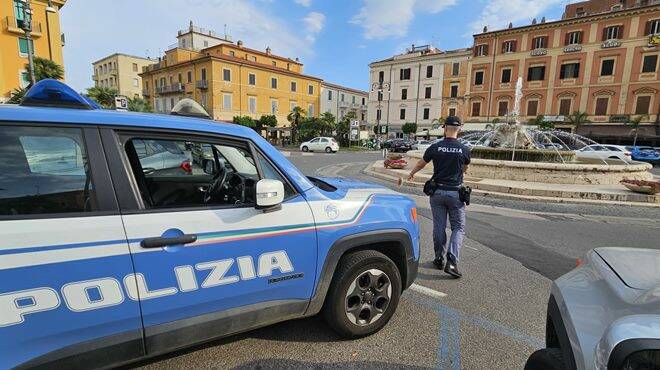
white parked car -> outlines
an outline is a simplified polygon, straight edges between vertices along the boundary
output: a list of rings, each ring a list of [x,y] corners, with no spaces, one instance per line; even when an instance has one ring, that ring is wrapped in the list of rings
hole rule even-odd
[[[576,155],[577,159],[595,159],[599,160],[608,159],[618,159],[625,162],[629,162],[631,159],[631,153],[624,146],[604,144],[593,144],[584,147],[576,151]]]
[[[300,150],[304,152],[313,151],[325,151],[326,153],[339,152],[339,144],[334,138],[330,137],[317,137],[309,141],[300,144]]]

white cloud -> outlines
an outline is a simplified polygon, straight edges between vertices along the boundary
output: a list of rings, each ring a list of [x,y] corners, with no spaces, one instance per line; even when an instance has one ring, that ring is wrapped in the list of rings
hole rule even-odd
[[[306,40],[313,43],[316,39],[316,35],[321,32],[324,27],[325,23],[325,15],[321,13],[317,12],[310,12],[303,20],[307,33]]]
[[[554,6],[567,4],[566,0],[491,0],[483,9],[478,19],[471,23],[469,28],[472,33],[478,33],[482,32],[484,26],[488,26],[488,30],[493,30],[502,29],[508,26],[509,22],[513,22],[514,26],[518,26],[531,23],[532,18],[537,18],[538,22],[543,17],[545,12],[550,8]]]
[[[294,0],[294,2],[305,7],[310,7],[311,5],[312,0]]]
[[[363,5],[358,14],[351,19],[350,23],[358,25],[362,27],[365,38],[370,39],[384,38],[393,36],[396,37],[406,36],[410,22],[413,20],[416,12],[437,13],[452,5],[456,4],[457,0],[365,0]]]

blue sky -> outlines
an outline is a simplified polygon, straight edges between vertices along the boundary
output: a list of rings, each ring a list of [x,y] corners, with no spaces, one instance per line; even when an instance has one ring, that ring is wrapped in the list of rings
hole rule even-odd
[[[156,57],[176,41],[177,30],[186,28],[191,19],[196,25],[223,33],[225,24],[234,41],[243,40],[247,47],[263,50],[269,45],[275,54],[293,58],[299,57],[304,64],[304,72],[330,82],[364,90],[368,89],[368,64],[403,51],[413,43],[419,45],[430,43],[443,50],[447,50],[471,46],[472,36],[487,24],[490,29],[504,28],[510,22],[517,26],[529,24],[533,18],[559,19],[568,0],[110,0],[69,0],[61,13],[62,28],[67,40],[64,53],[67,82],[80,92],[92,85],[92,62],[115,52]]]

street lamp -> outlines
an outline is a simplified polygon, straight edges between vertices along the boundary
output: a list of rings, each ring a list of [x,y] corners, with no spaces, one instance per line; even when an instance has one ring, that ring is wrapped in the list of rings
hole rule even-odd
[[[27,45],[28,56],[29,72],[31,84],[35,84],[34,62],[33,57],[32,40],[31,36],[32,24],[32,10],[30,4],[30,0],[21,0],[22,4],[22,11],[23,19],[21,23],[17,22],[20,28],[24,31]]]
[[[381,80],[380,81],[372,85],[372,92],[377,92],[377,97],[378,105],[376,114],[377,114],[376,121],[377,119],[377,126],[379,145],[382,140],[381,135],[381,130],[380,121],[382,113],[380,109],[383,98],[383,92],[387,91],[388,95],[388,100],[389,102],[390,84]],[[389,110],[389,103],[388,108]],[[380,110],[380,115],[379,113]]]

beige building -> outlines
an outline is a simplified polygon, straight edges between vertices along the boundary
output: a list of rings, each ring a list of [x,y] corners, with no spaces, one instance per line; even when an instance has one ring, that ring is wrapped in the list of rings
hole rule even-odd
[[[128,97],[142,97],[143,86],[142,79],[139,75],[144,67],[154,64],[156,62],[149,59],[118,53],[116,53],[92,63],[94,72],[92,78],[96,87],[103,87],[114,88],[118,90],[119,94]]]
[[[576,131],[565,119],[575,111],[586,112],[591,122],[578,128],[579,133],[603,142],[630,142],[630,127],[625,124],[633,117],[645,115],[640,134],[643,142],[658,145],[659,130],[660,90],[660,0],[637,1],[592,0],[568,5],[561,20],[551,22],[535,21],[529,25],[498,30],[487,30],[474,36],[473,56],[469,62],[468,85],[469,103],[468,128],[482,128],[494,119],[505,120],[513,108],[516,82],[520,76],[523,81],[523,94],[520,112],[524,121],[542,115],[554,122],[557,128]]]
[[[321,113],[328,112],[332,113],[338,121],[342,119],[349,112],[353,111],[360,122],[360,125],[367,126],[367,110],[368,92],[325,82],[321,83],[321,94],[320,99],[321,109]]]

